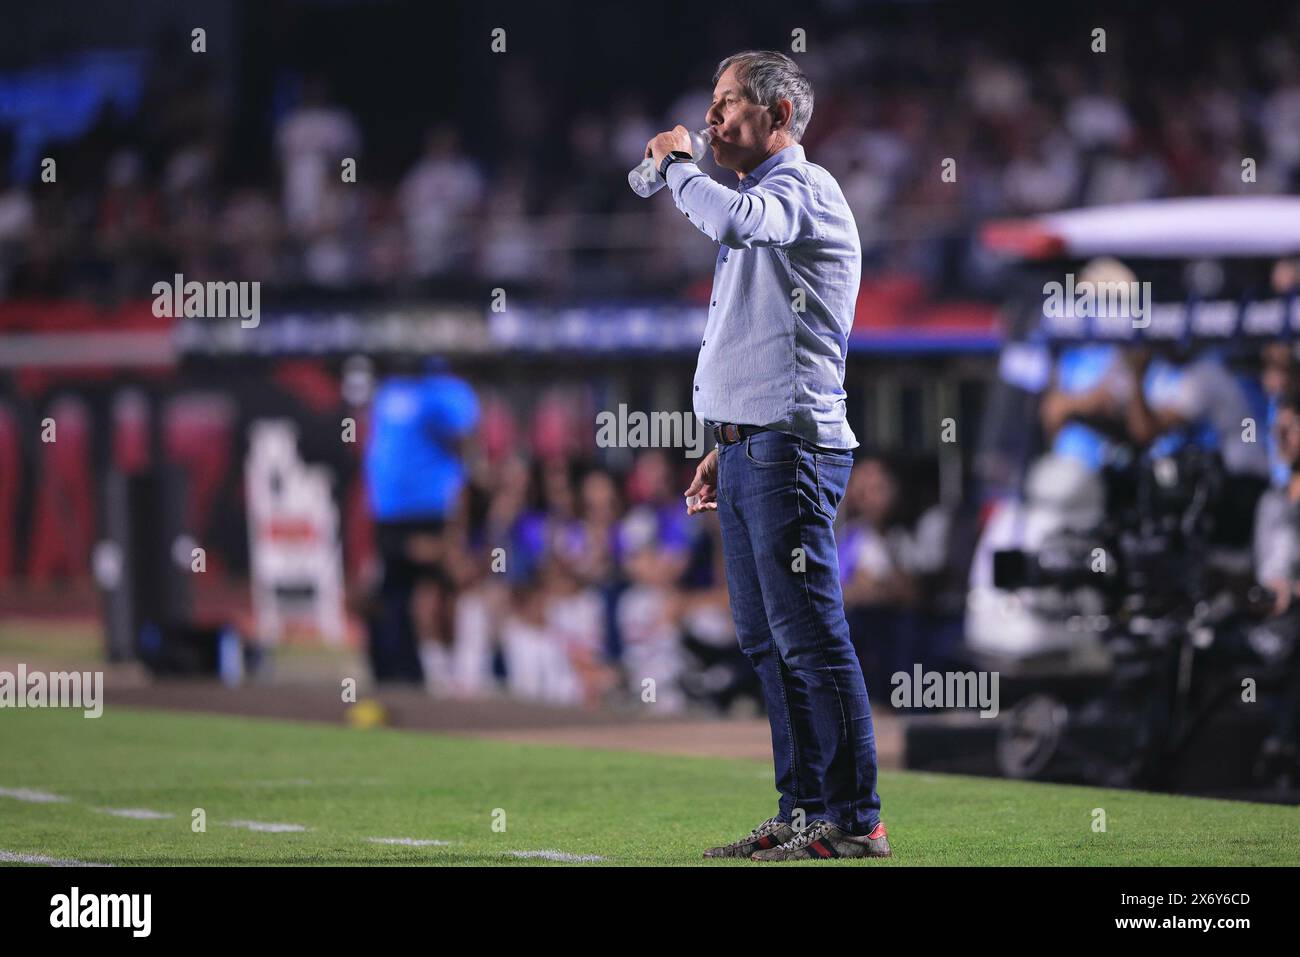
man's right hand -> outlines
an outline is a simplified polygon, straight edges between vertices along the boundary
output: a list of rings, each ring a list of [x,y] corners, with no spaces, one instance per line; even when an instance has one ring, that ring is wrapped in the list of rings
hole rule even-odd
[[[684,494],[687,499],[687,514],[692,515],[708,510],[717,510],[716,494],[717,490],[718,454],[716,448],[708,453],[697,468],[693,481]]]
[[[692,153],[692,146],[689,132],[683,125],[677,125],[673,130],[660,133],[647,142],[646,157],[653,158],[655,169],[659,170],[665,156],[671,151],[680,151],[688,154]]]

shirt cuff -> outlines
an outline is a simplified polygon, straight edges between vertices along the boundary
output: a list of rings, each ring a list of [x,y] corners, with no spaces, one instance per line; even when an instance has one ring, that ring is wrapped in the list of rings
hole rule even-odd
[[[689,172],[694,173],[701,173],[697,165],[691,161],[682,161],[671,164],[668,168],[665,174],[665,181],[670,188],[674,187],[673,175],[675,170],[683,169],[683,173],[687,172],[686,168],[689,167]]]

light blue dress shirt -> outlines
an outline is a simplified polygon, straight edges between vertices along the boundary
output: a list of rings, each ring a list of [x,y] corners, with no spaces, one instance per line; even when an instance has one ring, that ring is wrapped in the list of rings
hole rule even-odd
[[[733,190],[712,180],[692,162],[675,163],[667,170],[667,180],[676,204],[701,231],[720,244],[709,312],[694,379],[694,413],[705,421],[757,425],[795,434],[817,445],[848,450],[859,444],[846,421],[844,381],[846,352],[860,280],[861,252],[856,222],[837,182],[825,169],[806,161],[802,146],[792,145],[766,159]]]

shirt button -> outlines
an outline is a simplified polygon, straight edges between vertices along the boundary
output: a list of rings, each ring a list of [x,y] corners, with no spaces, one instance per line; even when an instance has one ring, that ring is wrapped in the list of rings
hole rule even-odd
[[[711,304],[712,306],[716,306],[717,305],[717,301],[715,299]]]
[[[702,344],[701,342],[702,347],[706,344],[706,340],[702,340]]]
[[[699,391],[699,387],[698,385],[694,387],[694,389],[697,393]]]

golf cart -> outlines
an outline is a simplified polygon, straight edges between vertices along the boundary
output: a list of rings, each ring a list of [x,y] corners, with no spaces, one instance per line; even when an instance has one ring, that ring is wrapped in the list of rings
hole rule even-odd
[[[1013,777],[1287,799],[1300,787],[1293,731],[1278,743],[1278,714],[1294,711],[1300,626],[1267,618],[1272,598],[1254,581],[1251,547],[1255,505],[1268,484],[1268,405],[1255,374],[1260,347],[1300,334],[1300,296],[1273,288],[1275,265],[1300,251],[1300,199],[1285,196],[1167,200],[1079,210],[987,225],[981,238],[988,249],[1006,258],[1011,276],[1004,343],[975,462],[984,520],[970,575],[965,634],[979,667],[1001,675],[1001,717],[908,729],[908,766],[996,772]],[[1227,456],[1200,427],[1140,447],[1123,437],[1094,436],[1083,452],[1043,436],[1042,406],[1068,369],[1084,369],[1095,388],[1108,387],[1124,355],[1139,350],[1214,368],[1238,404],[1213,410],[1241,433]],[[964,736],[965,745],[937,743],[944,734]]]

